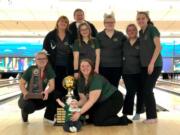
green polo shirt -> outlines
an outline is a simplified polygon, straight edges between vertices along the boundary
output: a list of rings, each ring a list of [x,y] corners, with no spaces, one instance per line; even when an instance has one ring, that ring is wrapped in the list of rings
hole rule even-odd
[[[50,79],[51,79],[55,78],[55,74],[51,66],[49,65],[47,65],[45,71],[45,75],[42,81],[43,85],[42,83],[43,87],[43,91],[45,89]],[[33,73],[34,69],[37,69],[37,66],[31,66],[23,73],[22,77],[27,83],[27,90],[29,90],[30,81]]]
[[[89,81],[87,85],[85,85],[85,81],[84,78],[79,78],[77,82],[77,86],[78,90],[79,93],[83,93],[84,94],[88,97],[89,93],[94,90],[101,90],[101,94],[97,102],[101,102],[107,100],[113,93],[117,91],[117,88],[110,84],[109,81],[102,76],[98,74],[95,74],[91,76]]]
[[[79,53],[79,58],[80,60],[83,59],[87,58],[91,60],[95,63],[96,57],[96,52],[95,54],[96,49],[99,49],[99,45],[96,39],[94,38],[92,38],[92,39],[87,42],[89,43],[85,43],[83,40],[80,44],[79,40],[76,40],[73,47],[73,51],[78,51]]]
[[[142,67],[147,67],[149,64],[154,52],[155,48],[154,38],[156,37],[160,37],[160,33],[156,27],[152,25],[148,25],[145,31],[140,30],[139,34],[140,36],[140,58]],[[160,53],[155,63],[155,67],[161,67],[162,65],[162,58]]]
[[[122,67],[122,51],[123,43],[126,39],[125,35],[121,32],[119,31],[115,31],[112,37],[113,38],[109,38],[105,32],[106,31],[101,31],[103,32],[98,33],[97,38],[98,41],[100,46],[101,51],[100,56],[100,67]]]

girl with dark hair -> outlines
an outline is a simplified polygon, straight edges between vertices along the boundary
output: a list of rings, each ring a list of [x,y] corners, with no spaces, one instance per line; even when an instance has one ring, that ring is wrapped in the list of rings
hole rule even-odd
[[[135,94],[137,94],[136,110],[136,114],[133,119],[134,120],[139,120],[140,118],[140,114],[144,112],[143,104],[143,100],[141,84],[141,67],[139,55],[140,48],[139,45],[140,45],[139,40],[137,36],[137,26],[136,28],[135,24],[129,24],[127,27],[126,32],[128,36],[128,40],[124,42],[123,47],[123,75],[122,75],[126,89],[126,94],[123,107],[123,111],[124,117],[128,117],[125,115],[132,115],[133,113],[134,102]]]
[[[99,43],[98,45],[96,38],[91,37],[91,30],[90,26],[86,23],[82,23],[79,25],[78,32],[78,38],[75,42],[74,46],[73,47],[74,64],[74,74],[75,78],[78,78],[78,73],[79,61],[82,59],[87,58],[92,60],[95,65],[95,72],[99,72],[100,55]]]
[[[157,80],[161,72],[162,66],[162,58],[160,53],[161,49],[160,40],[160,33],[156,27],[152,23],[148,14],[148,12],[138,12],[137,15],[137,22],[139,26],[142,29],[139,31],[140,45],[140,60],[142,68],[142,86],[144,101],[146,109],[146,115],[147,119],[143,122],[146,123],[156,123],[157,121],[156,103],[155,100],[154,96],[153,89],[155,86]]]
[[[70,24],[69,27],[70,32],[72,33],[71,38],[71,42],[74,43],[74,42],[78,37],[78,33],[77,35],[78,28],[80,24],[85,22],[89,24],[87,25],[89,25],[92,32],[91,31],[91,36],[94,37],[96,37],[97,31],[94,25],[90,22],[85,20],[85,15],[83,10],[79,8],[75,9],[74,13],[73,13],[75,21]]]
[[[88,59],[82,59],[80,63],[80,76],[78,79],[77,83],[77,87],[79,94],[80,99],[77,103],[80,108],[81,106],[81,111],[73,114],[72,119],[74,121],[78,120],[81,115],[86,114],[84,113],[89,114],[89,121],[90,121],[94,124],[100,126],[121,125],[126,125],[129,123],[128,119],[124,119],[124,117],[118,118],[117,114],[120,110],[122,108],[123,102],[123,97],[120,91],[117,90],[117,88],[110,84],[108,80],[107,80],[102,76],[94,72],[94,65],[92,61]]]

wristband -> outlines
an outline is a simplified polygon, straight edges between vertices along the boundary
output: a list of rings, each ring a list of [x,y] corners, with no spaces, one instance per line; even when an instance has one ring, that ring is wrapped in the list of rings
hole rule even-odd
[[[78,73],[79,71],[80,70],[76,69],[75,68],[74,73]]]

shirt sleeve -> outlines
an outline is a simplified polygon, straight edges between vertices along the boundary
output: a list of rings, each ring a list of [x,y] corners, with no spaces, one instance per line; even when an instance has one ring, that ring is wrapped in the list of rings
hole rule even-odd
[[[51,66],[51,65],[48,64],[47,67],[47,71],[46,69],[47,74],[47,78],[48,80],[52,79],[56,77],[55,73]]]
[[[95,49],[100,49],[100,47],[99,43],[95,37],[94,41],[95,45]]]
[[[92,79],[89,85],[89,92],[96,90],[102,90],[103,86],[103,82],[102,79],[98,76],[96,76],[92,78],[93,80]]]
[[[101,43],[99,33],[98,33],[96,37],[97,44],[99,45],[99,48],[101,48]]]
[[[23,79],[27,82],[29,82],[31,78],[32,72],[32,67],[30,67],[23,73],[22,78]]]
[[[160,37],[160,33],[158,29],[156,27],[152,26],[150,29],[150,33],[152,38],[156,37]]]
[[[77,80],[77,86],[76,84],[78,92],[79,93],[85,93],[83,91],[84,89],[83,84],[83,80],[84,79],[80,78]]]
[[[43,42],[43,48],[41,49],[45,49],[49,54],[50,52],[50,40],[49,33],[48,33],[45,38]]]
[[[79,41],[76,40],[73,46],[73,51],[79,51]]]

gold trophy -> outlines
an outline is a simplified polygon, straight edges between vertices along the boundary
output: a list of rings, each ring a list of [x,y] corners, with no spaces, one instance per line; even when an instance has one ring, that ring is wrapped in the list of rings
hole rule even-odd
[[[73,96],[73,90],[75,87],[75,80],[73,76],[68,76],[64,78],[62,82],[63,87],[68,91],[67,96],[66,94],[67,99],[70,98],[74,97]],[[58,126],[62,126],[65,122],[65,112],[64,108],[58,107],[57,108],[56,121],[55,125]]]
[[[26,95],[25,99],[43,99],[43,95],[42,93],[43,91],[42,80],[40,76],[40,73],[38,68],[35,68],[33,71],[29,86],[29,90],[27,95]]]
[[[68,90],[68,94],[65,96],[69,97],[72,97],[73,95],[73,90],[75,87],[75,80],[73,76],[68,76],[64,78],[62,84],[65,89]]]

